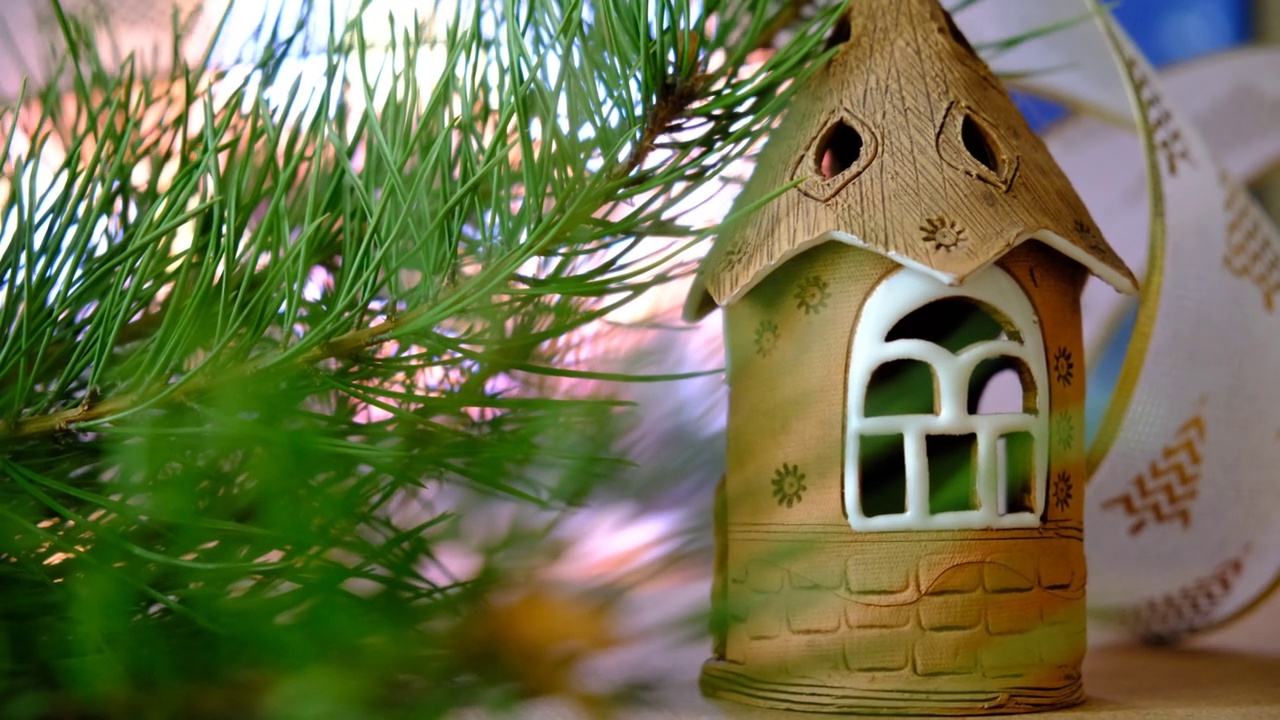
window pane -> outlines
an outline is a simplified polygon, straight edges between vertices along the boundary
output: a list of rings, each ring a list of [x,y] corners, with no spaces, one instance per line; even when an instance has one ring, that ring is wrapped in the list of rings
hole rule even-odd
[[[1004,492],[1002,514],[1025,512],[1034,512],[1034,441],[1031,433],[1019,432],[1006,435],[1000,437],[997,444],[997,455],[998,473]]]
[[[898,435],[861,436],[859,443],[859,489],[862,512],[865,517],[904,513],[906,509],[906,475],[903,437]]]
[[[935,301],[910,313],[895,325],[886,337],[886,341],[905,339],[919,339],[934,343],[954,354],[978,342],[995,340],[1005,333],[1007,322],[1003,322],[992,312],[972,300],[953,297]],[[1022,339],[1012,332],[1011,337],[1015,340]]]
[[[968,410],[970,414],[1038,414],[1035,382],[1028,367],[1019,359],[1008,357],[997,357],[984,360],[978,364],[969,380],[968,399]]]
[[[936,380],[932,367],[924,362],[916,360],[896,360],[885,363],[877,368],[872,375],[867,392],[863,417],[877,417],[910,414],[936,414]]]
[[[931,435],[926,438],[926,450],[929,468],[929,505],[931,514],[979,509],[980,505],[976,492],[975,473],[977,454],[977,436],[973,434],[959,435]]]

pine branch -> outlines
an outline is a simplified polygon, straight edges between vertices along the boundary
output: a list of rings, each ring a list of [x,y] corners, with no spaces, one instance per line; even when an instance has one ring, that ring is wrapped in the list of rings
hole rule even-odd
[[[336,33],[323,57],[289,59],[298,31],[263,31],[268,46],[252,68],[175,67],[170,79],[141,78],[130,61],[108,72],[85,30],[63,22],[75,58],[68,71],[4,118],[0,179],[0,593],[41,601],[0,607],[0,628],[48,628],[0,636],[0,656],[30,659],[21,670],[0,669],[28,687],[88,644],[106,651],[123,687],[150,688],[160,678],[226,680],[230,666],[270,675],[312,666],[337,668],[378,688],[386,677],[419,677],[425,688],[454,687],[450,697],[416,696],[447,707],[479,701],[490,691],[459,678],[493,676],[462,664],[448,634],[502,568],[499,552],[533,552],[529,536],[513,529],[471,577],[449,572],[437,549],[461,538],[458,519],[473,494],[555,510],[577,504],[620,467],[609,453],[616,401],[549,395],[537,378],[637,379],[562,362],[564,354],[620,307],[689,270],[680,254],[709,231],[661,242],[686,228],[679,214],[701,182],[748,154],[785,104],[795,80],[811,70],[833,13],[820,14],[757,68],[741,59],[763,29],[791,22],[785,12],[768,3],[602,0],[590,7],[539,0],[517,8],[486,1],[394,34],[385,48],[372,49],[361,24]]]

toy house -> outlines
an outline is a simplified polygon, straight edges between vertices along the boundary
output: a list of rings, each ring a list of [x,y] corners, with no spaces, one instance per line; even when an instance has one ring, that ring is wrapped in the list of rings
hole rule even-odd
[[[852,0],[831,39],[840,48],[802,87],[763,152],[737,207],[759,207],[727,228],[706,257],[685,310],[691,320],[722,307],[730,393],[727,472],[716,499],[715,655],[703,667],[702,688],[710,696],[775,707],[830,712],[981,714],[1055,708],[1079,702],[1085,638],[1082,496],[1086,471],[1080,293],[1089,272],[1123,292],[1135,292],[1136,279],[1105,241],[1066,178],[998,82],[935,0]]]

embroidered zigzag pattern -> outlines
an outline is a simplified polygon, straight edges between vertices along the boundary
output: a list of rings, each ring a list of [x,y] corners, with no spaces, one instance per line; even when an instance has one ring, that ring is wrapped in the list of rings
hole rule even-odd
[[[1265,219],[1243,190],[1236,185],[1228,189],[1225,207],[1229,219],[1226,235],[1227,248],[1223,258],[1224,265],[1230,273],[1251,283],[1261,291],[1265,308],[1269,312],[1274,313],[1276,296],[1280,293],[1280,253],[1273,235],[1267,231]]]
[[[1125,611],[1121,615],[1122,621],[1148,640],[1167,641],[1183,634],[1203,627],[1213,620],[1213,611],[1226,599],[1243,570],[1244,558],[1243,554],[1218,566],[1213,573],[1162,597],[1151,600]]]
[[[1152,132],[1154,143],[1166,165],[1166,170],[1170,176],[1177,176],[1180,163],[1192,164],[1190,148],[1171,111],[1145,71],[1141,63],[1135,57],[1125,56],[1128,71]]]
[[[1205,428],[1202,416],[1196,415],[1179,429],[1174,441],[1164,447],[1160,458],[1150,462],[1147,473],[1135,476],[1128,492],[1105,501],[1101,506],[1105,509],[1120,508],[1133,520],[1128,530],[1131,536],[1136,536],[1145,530],[1151,522],[1162,524],[1178,521],[1184,529],[1189,528],[1192,520],[1191,507],[1198,494],[1197,484],[1200,477],[1201,456],[1200,445],[1204,441]]]

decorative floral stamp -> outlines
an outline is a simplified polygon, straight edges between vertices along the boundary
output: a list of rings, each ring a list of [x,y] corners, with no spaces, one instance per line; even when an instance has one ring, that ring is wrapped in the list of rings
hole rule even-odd
[[[769,318],[761,321],[755,332],[755,342],[758,354],[762,357],[768,357],[776,347],[779,339],[779,335],[777,323]]]
[[[796,309],[803,309],[806,315],[820,313],[821,309],[826,307],[829,296],[829,283],[819,276],[814,275],[804,279],[798,284],[793,297],[797,302]]]
[[[1065,347],[1059,347],[1053,359],[1053,371],[1058,382],[1065,387],[1071,386],[1074,376],[1074,364],[1073,355],[1069,349]]]
[[[1061,471],[1057,474],[1052,491],[1054,504],[1059,511],[1066,510],[1073,498],[1073,487],[1071,475],[1065,471]]]
[[[773,495],[777,500],[779,505],[785,505],[789,508],[802,501],[802,495],[807,489],[804,482],[806,475],[800,471],[798,467],[784,463],[781,468],[775,471],[775,475],[772,481],[773,489]]]
[[[1066,412],[1060,412],[1055,415],[1053,426],[1052,434],[1058,446],[1063,450],[1068,450],[1074,445],[1074,422],[1072,416]]]
[[[945,250],[950,252],[967,240],[964,230],[955,222],[942,216],[928,219],[919,229],[924,233],[923,241],[934,243],[935,250]]]
[[[738,243],[728,247],[720,259],[718,265],[718,271],[722,273],[731,273],[736,271],[739,265],[743,263],[747,254],[747,250],[744,244]]]

